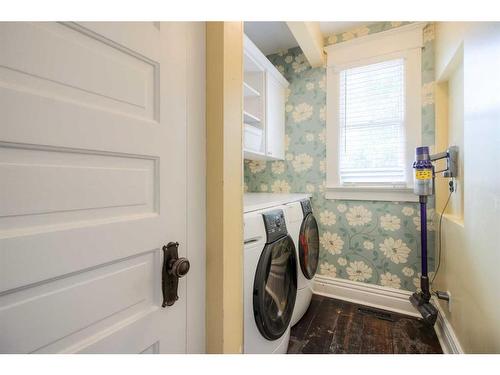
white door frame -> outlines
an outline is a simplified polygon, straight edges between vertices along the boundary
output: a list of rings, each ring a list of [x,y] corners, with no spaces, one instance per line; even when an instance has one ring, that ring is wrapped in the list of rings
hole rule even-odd
[[[188,258],[200,259],[197,263],[191,261],[191,268],[187,283],[187,353],[206,353],[205,337],[206,275],[206,138],[205,105],[206,59],[205,52],[205,22],[186,23],[187,33],[187,109],[187,156],[186,160],[187,172],[187,236],[186,243]]]

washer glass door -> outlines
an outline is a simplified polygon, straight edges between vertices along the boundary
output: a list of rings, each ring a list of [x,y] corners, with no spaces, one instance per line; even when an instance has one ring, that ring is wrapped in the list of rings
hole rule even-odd
[[[312,279],[316,272],[319,260],[319,232],[317,222],[313,214],[309,213],[304,219],[301,226],[299,237],[299,259],[302,272],[307,279]]]
[[[289,235],[287,235],[270,244],[266,245],[262,253],[258,263],[254,281],[253,300],[254,317],[259,330],[264,337],[269,340],[275,340],[282,336],[286,331],[290,323],[294,308],[297,290],[297,274],[295,248],[293,241]]]

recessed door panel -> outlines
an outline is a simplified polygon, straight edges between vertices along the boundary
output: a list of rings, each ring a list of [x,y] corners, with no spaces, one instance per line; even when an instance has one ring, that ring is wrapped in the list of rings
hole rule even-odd
[[[124,48],[119,44],[76,24],[6,22],[0,25],[0,51],[0,76],[4,86],[12,90],[33,92],[46,97],[54,97],[59,100],[72,101],[79,105],[95,106],[106,110],[119,111],[129,114],[151,119],[156,119],[158,72],[159,66],[157,61],[152,61],[130,50]]]

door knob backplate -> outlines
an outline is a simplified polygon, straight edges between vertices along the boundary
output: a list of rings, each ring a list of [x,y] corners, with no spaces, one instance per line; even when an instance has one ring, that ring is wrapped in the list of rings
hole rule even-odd
[[[178,258],[178,250],[179,244],[176,242],[171,242],[164,246],[163,247],[164,257],[162,273],[162,284],[163,300],[162,307],[171,306],[178,300],[178,279],[186,275],[190,268],[190,264],[187,258]]]

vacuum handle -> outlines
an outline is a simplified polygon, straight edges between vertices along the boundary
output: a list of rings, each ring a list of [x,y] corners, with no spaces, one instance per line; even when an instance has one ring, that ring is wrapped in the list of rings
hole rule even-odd
[[[427,256],[427,214],[426,210],[427,196],[420,196],[420,213],[421,235],[421,261],[422,271],[421,275],[428,277]]]
[[[421,277],[421,284],[422,294],[425,302],[429,302],[431,297],[430,290],[428,274],[427,232],[427,213],[426,208],[427,200],[427,196],[420,196],[420,210],[421,232],[421,270],[422,268]]]

